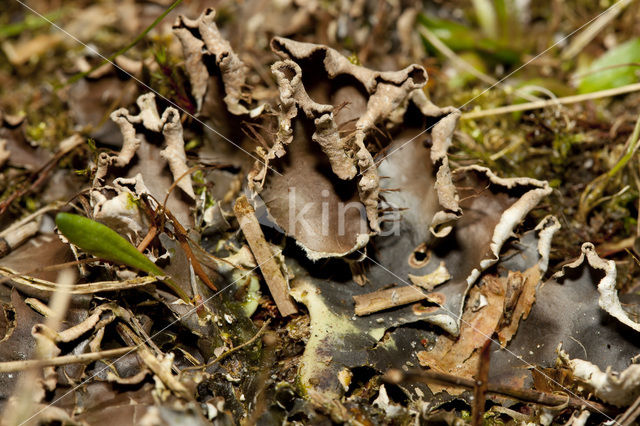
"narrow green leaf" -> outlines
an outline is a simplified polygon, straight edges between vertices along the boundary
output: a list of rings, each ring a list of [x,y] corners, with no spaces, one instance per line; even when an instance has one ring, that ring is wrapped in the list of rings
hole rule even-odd
[[[60,232],[72,243],[86,252],[99,258],[128,266],[142,271],[154,276],[167,276],[165,272],[141,253],[130,243],[116,232],[103,224],[79,215],[61,212],[57,214],[55,221]],[[168,278],[163,280],[171,288],[184,300],[188,302],[189,298],[179,286],[172,280]]]
[[[498,24],[496,11],[492,0],[472,0],[472,3],[475,10],[478,21],[485,35],[490,38],[496,39],[498,35]]]
[[[509,65],[520,63],[521,49],[519,45],[517,51],[507,43],[509,40],[504,42],[500,40],[484,37],[477,31],[456,22],[446,20],[423,14],[419,14],[417,19],[419,24],[424,26],[431,30],[439,39],[451,49],[456,52],[473,50],[482,55],[486,59]],[[425,40],[426,47],[434,53],[438,52]]]
[[[16,36],[27,30],[35,30],[50,25],[50,21],[57,21],[63,14],[63,9],[59,9],[46,15],[42,18],[32,15],[27,15],[23,21],[0,26],[0,39],[3,39]]]
[[[585,72],[581,72],[584,76],[579,83],[579,93],[590,93],[598,91],[620,87],[638,82],[638,76],[640,72],[640,38],[635,38],[619,45],[605,53],[594,61]]]

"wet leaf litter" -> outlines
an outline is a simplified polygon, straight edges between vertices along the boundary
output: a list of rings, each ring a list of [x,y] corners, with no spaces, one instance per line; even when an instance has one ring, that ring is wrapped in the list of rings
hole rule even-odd
[[[203,2],[110,2],[88,5],[77,0],[58,10],[43,2],[11,4],[0,16],[3,61],[0,68],[0,381],[4,384],[0,404],[6,422],[202,424],[402,424],[429,423],[632,424],[640,414],[638,277],[640,270],[638,238],[638,168],[637,37],[631,24],[639,9],[628,0],[605,6],[573,4],[582,19],[549,20],[550,6],[515,4],[503,8],[491,2],[433,4],[375,1],[316,4],[312,2],[218,2],[213,9]],[[568,16],[570,6],[554,4],[553,14]]]

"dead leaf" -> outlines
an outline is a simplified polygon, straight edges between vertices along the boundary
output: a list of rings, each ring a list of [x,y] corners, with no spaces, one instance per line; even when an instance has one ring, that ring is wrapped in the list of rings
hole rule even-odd
[[[32,330],[35,325],[44,322],[44,317],[38,314],[26,305],[16,289],[11,292],[11,303],[15,316],[15,327],[10,331],[10,335],[0,342],[0,359],[4,361],[24,360],[33,359],[36,347],[36,342],[32,335]],[[5,400],[11,396],[14,388],[18,380],[22,373],[0,373],[0,397]]]

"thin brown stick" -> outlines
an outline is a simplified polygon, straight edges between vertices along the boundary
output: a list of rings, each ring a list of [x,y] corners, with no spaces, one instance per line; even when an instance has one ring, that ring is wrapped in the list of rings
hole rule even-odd
[[[287,316],[297,312],[297,308],[294,302],[290,299],[289,293],[288,284],[281,271],[280,267],[277,263],[269,245],[266,241],[257,219],[253,208],[244,195],[237,199],[234,208],[234,212],[258,265],[259,265],[265,280],[273,298],[282,316]]]
[[[47,359],[26,360],[14,361],[0,362],[0,373],[5,373],[21,371],[31,368],[35,368],[47,366],[56,366],[72,364],[84,364],[102,359],[113,358],[138,350],[135,346],[107,350],[76,355],[68,355]]]
[[[162,205],[162,209],[166,211],[166,206],[169,198],[171,194],[179,182],[185,177],[198,170],[202,168],[202,166],[198,165],[192,167],[185,172],[176,179],[174,181],[169,188],[166,195]]]
[[[158,228],[154,225],[151,225],[147,234],[138,246],[137,249],[142,253],[153,240],[157,234],[157,232]]]
[[[472,426],[479,426],[483,424],[483,417],[485,409],[486,395],[488,384],[490,360],[490,354],[491,340],[487,339],[481,350],[480,356],[478,362],[478,373],[476,379],[476,384],[474,388],[474,397],[472,411]]]
[[[634,422],[640,415],[640,396],[634,402],[623,414],[616,422],[622,426],[628,426],[634,423]]]
[[[174,224],[176,238],[190,261],[194,271],[203,282],[212,290],[217,291],[217,288],[209,278],[198,260],[193,253],[189,244],[187,231],[185,229],[168,209],[164,209],[164,212]]]
[[[212,264],[211,262],[222,262],[236,269],[247,270],[247,268],[241,265],[232,263],[224,258],[217,257],[208,252],[192,239],[187,237],[189,241],[197,251],[208,259],[203,260],[200,256],[200,261],[206,266],[212,269],[217,271],[217,263]]]
[[[581,398],[547,393],[533,390],[523,389],[498,384],[488,383],[487,388],[488,393],[500,395],[519,401],[552,407],[562,406],[567,405],[573,408],[580,409],[586,409],[593,413],[604,414],[610,416],[616,415],[618,411],[612,408],[593,401],[587,401]],[[384,375],[384,381],[396,384],[404,382],[438,383],[458,387],[473,389],[476,384],[474,380],[464,378],[445,373],[429,370],[425,371],[421,370],[415,370],[405,373],[399,370],[391,370]]]
[[[618,241],[612,242],[607,242],[600,245],[596,249],[600,256],[604,258],[622,251],[632,248],[636,239],[636,236],[632,236]]]
[[[426,299],[428,294],[412,286],[402,286],[373,292],[360,295],[353,296],[355,303],[355,314],[361,316],[400,306]]]

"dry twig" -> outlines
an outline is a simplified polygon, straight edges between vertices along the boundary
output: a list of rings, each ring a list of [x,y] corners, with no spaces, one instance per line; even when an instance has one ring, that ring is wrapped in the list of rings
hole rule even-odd
[[[501,395],[519,401],[552,407],[568,405],[570,407],[578,409],[586,409],[593,413],[604,414],[610,416],[617,414],[617,410],[593,401],[587,401],[581,398],[553,394],[532,390],[522,389],[499,384],[487,383],[487,393]],[[385,381],[396,384],[404,382],[438,383],[440,384],[472,389],[476,386],[476,382],[473,380],[430,370],[416,370],[405,373],[399,370],[391,370],[384,375]]]
[[[247,241],[262,272],[266,282],[277,306],[282,316],[287,316],[297,312],[297,307],[291,299],[289,295],[288,284],[281,271],[265,238],[253,209],[245,196],[241,196],[236,201],[234,208],[234,212]]]
[[[472,411],[472,426],[479,426],[483,424],[483,415],[485,410],[486,394],[488,386],[490,359],[490,354],[491,340],[487,339],[481,350],[481,353],[478,362],[478,373],[476,377],[476,383],[474,389],[474,395]]]
[[[355,314],[361,316],[423,300],[428,298],[428,294],[413,286],[403,286],[384,290],[377,291],[360,295],[353,296],[355,303]]]
[[[68,355],[45,359],[40,359],[0,362],[0,373],[6,373],[26,370],[32,368],[51,366],[57,366],[73,364],[84,364],[99,360],[121,356],[137,350],[136,346],[120,348],[74,355]]]
[[[616,88],[604,90],[591,93],[570,96],[559,98],[506,106],[492,109],[467,112],[462,114],[460,118],[462,120],[476,119],[490,116],[530,110],[568,104],[577,103],[589,100],[615,96],[633,92],[640,91],[640,83],[635,83]]]
[[[65,289],[65,293],[70,294],[90,294],[109,291],[119,291],[149,285],[159,280],[155,277],[149,276],[145,276],[119,281],[105,281],[80,284],[76,284]],[[7,267],[0,267],[1,282],[5,280],[14,282],[20,285],[34,289],[51,292],[59,290],[60,286],[56,283],[17,272]]]
[[[631,406],[629,406],[627,410],[615,421],[622,426],[628,426],[634,423],[634,422],[640,415],[640,397],[638,397]]]

